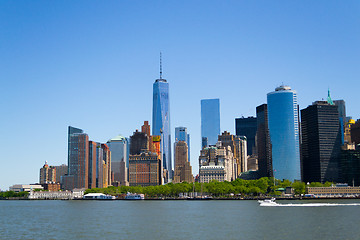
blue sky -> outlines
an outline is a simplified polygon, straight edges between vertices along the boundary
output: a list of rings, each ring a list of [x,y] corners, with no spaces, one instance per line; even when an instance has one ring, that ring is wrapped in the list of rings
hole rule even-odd
[[[287,84],[297,91],[301,110],[314,101],[326,97],[329,87],[333,98],[346,100],[347,115],[360,118],[359,104],[360,50],[360,1],[190,1],[0,1],[0,8],[0,137],[1,154],[0,161],[0,189],[6,189],[13,184],[38,182],[39,170],[47,159],[50,165],[67,164],[67,129],[69,125],[83,129],[92,140],[103,142],[119,134],[129,136],[148,119],[151,125],[152,99],[152,84],[159,75],[159,51],[163,52],[163,76],[170,83],[171,128],[186,126],[191,136],[191,162],[194,174],[198,172],[198,157],[201,145],[200,132],[200,100],[207,98],[220,98],[221,118],[221,129],[234,133],[235,117],[255,115],[255,107],[266,102],[266,94],[282,83]]]

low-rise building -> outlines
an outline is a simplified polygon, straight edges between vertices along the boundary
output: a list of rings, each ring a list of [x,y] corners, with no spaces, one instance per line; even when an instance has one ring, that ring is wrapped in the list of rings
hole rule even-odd
[[[17,184],[15,185],[14,185],[10,187],[9,188],[10,191],[19,192],[24,192],[22,191],[30,192],[32,190],[37,190],[35,189],[42,190],[45,188],[41,185],[37,184]]]
[[[211,165],[209,166],[201,166],[199,171],[200,173],[200,182],[202,183],[206,182],[207,183],[211,181],[211,180],[215,180],[221,182],[223,182],[225,179],[225,170],[224,166],[219,166]]]
[[[335,186],[331,187],[309,187],[307,188],[308,194],[312,194],[316,197],[353,197],[360,196],[360,187],[338,186]]]
[[[28,198],[34,200],[34,199],[41,200],[39,199],[45,200],[49,199],[50,200],[69,200],[73,199],[73,193],[70,191],[54,191],[56,192],[50,191],[30,191]]]
[[[36,200],[64,200],[81,199],[84,197],[84,193],[85,189],[75,189],[72,191],[30,191],[28,198],[32,200],[38,199]]]

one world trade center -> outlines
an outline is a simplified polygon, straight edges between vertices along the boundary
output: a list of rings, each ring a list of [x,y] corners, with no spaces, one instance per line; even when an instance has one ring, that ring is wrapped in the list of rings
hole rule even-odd
[[[161,56],[160,58],[160,78],[155,81],[153,85],[153,107],[152,126],[153,124],[152,132],[152,136],[156,135],[161,136],[161,147],[163,167],[168,171],[168,183],[172,176],[172,171],[171,148],[171,142],[170,119],[169,96],[169,85],[166,79],[162,79],[162,75]]]

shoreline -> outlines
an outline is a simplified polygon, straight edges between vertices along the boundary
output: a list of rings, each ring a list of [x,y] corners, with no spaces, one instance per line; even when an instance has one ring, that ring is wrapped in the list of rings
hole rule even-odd
[[[123,198],[113,199],[36,199],[20,198],[0,199],[0,201],[5,200],[20,200],[24,201],[47,200],[54,200],[69,201],[73,200],[77,201],[81,200],[88,201],[210,201],[212,200],[219,201],[223,200],[228,201],[254,201],[268,199],[273,197],[270,196],[268,197],[246,198],[215,198],[217,197],[209,198],[146,198],[141,200],[121,199]],[[342,200],[346,199],[350,200],[359,199],[360,201],[360,197],[305,197],[279,197],[275,199],[278,200],[289,200],[293,201],[304,200],[316,200],[314,201],[321,200]]]

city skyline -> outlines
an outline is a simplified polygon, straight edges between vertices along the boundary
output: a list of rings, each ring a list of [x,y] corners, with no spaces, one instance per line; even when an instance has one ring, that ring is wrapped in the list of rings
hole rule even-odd
[[[270,3],[263,1],[257,3],[234,1],[221,3],[200,1],[196,5],[189,1],[173,4],[165,2],[117,3],[108,4],[80,2],[72,4],[71,8],[65,3],[48,3],[44,1],[25,3],[2,1],[0,5],[1,44],[1,66],[0,76],[3,92],[1,96],[1,145],[7,150],[1,159],[0,176],[0,187],[3,191],[13,184],[38,182],[39,169],[46,160],[51,165],[60,165],[67,162],[67,126],[74,126],[84,129],[90,137],[102,143],[119,134],[127,137],[146,120],[151,120],[152,84],[158,73],[158,52],[163,51],[164,77],[170,80],[171,133],[173,142],[175,126],[186,126],[191,136],[191,162],[194,174],[198,172],[197,161],[201,146],[200,119],[200,99],[219,98],[221,102],[221,129],[235,134],[234,118],[256,116],[256,107],[266,102],[266,94],[282,83],[289,85],[298,92],[299,109],[304,109],[314,101],[325,98],[330,87],[333,99],[345,99],[347,114],[355,119],[360,118],[360,113],[356,105],[360,100],[356,91],[359,77],[360,34],[356,27],[360,22],[359,12],[360,2],[350,1],[344,3],[323,1],[307,3],[275,2]],[[14,163],[18,167],[16,172],[11,170]],[[26,143],[18,139],[29,139]]]

